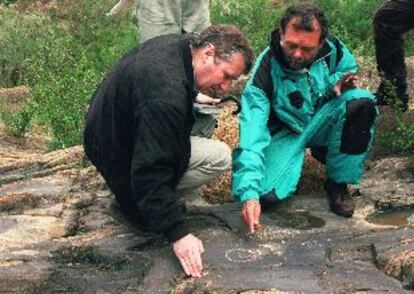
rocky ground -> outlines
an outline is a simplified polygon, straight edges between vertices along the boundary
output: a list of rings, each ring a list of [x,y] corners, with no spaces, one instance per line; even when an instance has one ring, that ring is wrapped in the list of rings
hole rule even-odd
[[[330,212],[326,197],[320,189],[323,178],[323,168],[309,158],[300,193],[262,216],[263,229],[254,235],[249,235],[240,221],[238,204],[226,203],[207,207],[187,206],[188,218],[195,234],[203,240],[206,251],[204,255],[205,273],[199,280],[185,277],[170,247],[162,236],[141,231],[129,225],[114,205],[113,197],[96,171],[84,161],[83,149],[79,146],[45,154],[37,137],[15,139],[0,133],[0,293],[250,293],[408,293],[414,289],[414,155],[383,156],[384,146],[376,146],[367,167],[367,172],[361,185],[352,187],[357,209],[353,219],[343,219]],[[229,202],[225,196],[228,182],[228,176],[206,187],[203,194],[211,202]],[[222,138],[229,133],[221,128],[217,135]],[[225,124],[234,125],[234,119],[226,115],[229,120]],[[364,78],[376,79],[367,72]],[[383,121],[384,128],[390,126],[389,121]],[[222,140],[235,140],[233,136]]]
[[[94,168],[82,165],[83,153],[80,147],[44,154],[18,150],[3,143],[0,147],[2,182],[0,189],[0,292],[9,293],[182,293],[321,293],[376,292],[405,293],[414,288],[414,224],[406,220],[414,211],[414,157],[388,157],[372,163],[363,183],[352,190],[358,207],[353,219],[343,219],[330,213],[325,195],[318,193],[299,194],[263,216],[264,228],[257,234],[249,236],[240,222],[238,205],[230,203],[209,207],[188,207],[189,219],[195,232],[204,242],[206,250],[204,257],[206,272],[201,279],[185,278],[169,246],[161,236],[142,232],[128,225],[113,204],[113,198]],[[376,212],[390,209],[398,212],[393,218],[380,225],[368,222]]]

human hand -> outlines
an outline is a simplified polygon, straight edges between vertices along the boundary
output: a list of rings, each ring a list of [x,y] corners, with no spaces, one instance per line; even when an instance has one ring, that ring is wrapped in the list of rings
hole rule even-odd
[[[173,250],[175,254],[180,262],[186,274],[195,277],[201,277],[203,269],[201,255],[204,251],[204,248],[202,242],[192,234],[188,234],[174,243],[173,246]]]
[[[260,204],[259,200],[249,200],[245,202],[244,202],[242,206],[241,217],[244,222],[248,227],[250,233],[253,233],[261,227],[260,222],[261,207]]]
[[[195,100],[196,103],[203,104],[216,104],[220,103],[221,100],[216,98],[213,98],[207,95],[203,94],[200,91],[197,96]]]
[[[355,73],[348,73],[341,77],[340,79],[336,84],[334,87],[334,91],[337,96],[341,95],[348,90],[352,88],[360,87],[361,86],[358,78]]]

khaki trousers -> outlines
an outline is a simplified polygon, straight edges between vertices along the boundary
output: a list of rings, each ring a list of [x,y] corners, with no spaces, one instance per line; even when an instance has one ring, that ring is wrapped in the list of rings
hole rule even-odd
[[[201,137],[191,136],[191,155],[188,168],[181,179],[176,189],[182,191],[196,189],[200,187],[230,168],[231,164],[231,150],[227,144],[216,140]]]
[[[209,0],[138,0],[136,7],[136,15],[138,22],[138,29],[140,37],[140,44],[159,35],[175,33],[180,34],[194,32],[199,32],[206,28],[210,25]]]

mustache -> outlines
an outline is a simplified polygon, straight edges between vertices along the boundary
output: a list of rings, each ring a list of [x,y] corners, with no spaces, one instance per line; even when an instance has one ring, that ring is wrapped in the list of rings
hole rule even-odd
[[[314,62],[315,58],[305,59],[297,59],[293,58],[290,56],[285,56],[286,60],[293,69],[301,69],[305,68],[309,66]]]
[[[208,87],[210,88],[200,89],[200,91],[201,93],[207,95],[211,97],[219,97],[224,93],[221,90],[213,87]]]
[[[295,66],[304,67],[309,64],[306,60],[301,59],[297,59],[289,57],[287,59],[289,64]]]

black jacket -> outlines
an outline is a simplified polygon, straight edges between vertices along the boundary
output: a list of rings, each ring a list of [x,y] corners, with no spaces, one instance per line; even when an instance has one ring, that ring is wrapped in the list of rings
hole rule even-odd
[[[126,54],[113,68],[100,85],[93,97],[88,114],[84,136],[86,154],[91,148],[96,154],[94,162],[110,187],[124,185],[129,192],[114,193],[117,198],[130,197],[137,209],[136,211],[146,228],[166,234],[172,243],[189,233],[184,221],[184,212],[177,200],[175,188],[188,166],[190,155],[190,133],[194,122],[193,111],[193,100],[197,94],[195,90],[189,37],[174,35],[156,37]]]

